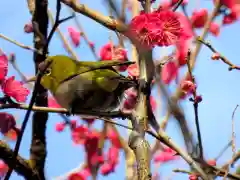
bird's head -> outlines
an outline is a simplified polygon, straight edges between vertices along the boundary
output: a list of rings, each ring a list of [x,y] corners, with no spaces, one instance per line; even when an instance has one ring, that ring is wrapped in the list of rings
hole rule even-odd
[[[45,61],[41,62],[38,67],[39,67],[39,69],[43,74],[42,78],[41,79],[41,85],[45,88],[49,90],[53,93],[55,93],[60,83],[65,80],[69,77],[73,75],[76,71],[76,66],[75,61],[74,61],[67,56],[62,55],[59,55],[55,56],[51,56],[47,57]]]

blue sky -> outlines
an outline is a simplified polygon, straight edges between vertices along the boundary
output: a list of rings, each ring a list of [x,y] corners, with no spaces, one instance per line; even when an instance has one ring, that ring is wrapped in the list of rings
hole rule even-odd
[[[203,101],[199,106],[199,116],[203,142],[204,147],[205,157],[210,158],[215,158],[220,150],[231,140],[231,119],[232,113],[236,105],[240,103],[240,98],[239,94],[240,86],[238,82],[240,72],[236,70],[229,72],[227,65],[219,61],[212,61],[210,58],[212,53],[205,47],[203,47],[198,58],[197,66],[194,72],[198,85],[198,93],[203,96]],[[46,175],[47,179],[52,179],[78,166],[84,159],[84,149],[80,146],[74,146],[71,140],[70,132],[68,128],[63,132],[59,133],[55,132],[55,123],[62,120],[57,114],[50,114],[47,129],[47,145],[48,153],[46,161]],[[0,33],[26,45],[32,46],[33,40],[31,34],[25,34],[23,30],[24,24],[30,21],[31,17],[27,8],[27,1],[0,1],[0,20],[1,24]],[[239,35],[239,22],[223,28],[218,38],[209,35],[207,39],[210,40],[213,46],[235,64],[240,64],[238,57],[240,36]],[[32,59],[32,52],[25,50],[6,41],[0,39],[0,48],[7,54],[14,52],[16,56],[19,67],[28,77],[34,74],[34,67]],[[108,42],[109,30],[95,22],[79,14],[78,17],[89,39],[95,43],[97,52],[102,45]],[[24,157],[28,158],[31,139],[31,119],[24,134],[24,136],[19,153]],[[159,170],[160,174],[164,179],[170,176],[172,168],[187,168],[186,163],[181,160],[172,163],[168,163],[161,166]],[[183,146],[183,142],[178,128],[173,119],[171,119],[167,128],[167,132],[179,145]],[[60,54],[67,54],[57,34],[55,34],[50,46],[49,51],[51,55]],[[125,169],[123,154],[121,154],[120,163],[116,168],[116,172],[106,177],[99,176],[100,179],[124,179]],[[82,41],[80,47],[74,49],[81,60],[95,60],[87,45]],[[187,101],[182,104],[189,124],[189,126],[193,129],[195,134],[194,114],[192,104]],[[107,6],[100,0],[90,1],[86,0],[81,0],[81,3],[85,3],[91,8],[99,11],[108,16]],[[202,7],[212,9],[212,2],[209,0],[199,0],[190,2],[189,9]],[[240,146],[239,138],[240,131],[236,128],[240,126],[240,109],[236,111],[235,118],[236,148]],[[228,150],[217,163],[222,164],[232,157],[231,149]],[[8,111],[14,114],[18,117],[18,123],[20,124],[24,116],[24,112],[17,110]],[[73,21],[68,21],[60,27],[61,31],[67,36],[67,27],[71,25],[75,26]],[[160,120],[164,118],[165,108],[159,109],[157,118]],[[10,65],[8,76],[16,74],[16,78],[20,80],[20,78]],[[177,174],[171,179],[187,179],[187,175]],[[155,58],[159,58],[168,51],[156,51]],[[61,14],[63,18],[68,15],[70,11],[64,7]],[[55,1],[50,1],[50,9],[55,13]],[[11,177],[11,180],[20,180],[22,178],[14,173]],[[126,138],[126,130],[121,128],[121,134]],[[99,127],[102,122],[97,122],[95,127]],[[14,143],[10,143],[11,147],[14,147]],[[153,141],[149,137],[151,144]],[[126,124],[126,122],[121,123]]]

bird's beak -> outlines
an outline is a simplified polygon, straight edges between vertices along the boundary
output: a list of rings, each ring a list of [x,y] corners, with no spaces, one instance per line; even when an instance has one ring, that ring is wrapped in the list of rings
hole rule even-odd
[[[26,83],[35,82],[37,78],[35,77],[37,76],[35,76],[31,78],[26,81]]]

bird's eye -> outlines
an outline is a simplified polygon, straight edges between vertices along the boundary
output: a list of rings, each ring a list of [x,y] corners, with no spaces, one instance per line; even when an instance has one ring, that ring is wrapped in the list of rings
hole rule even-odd
[[[44,74],[46,75],[50,75],[51,73],[51,69],[49,68],[45,70]]]

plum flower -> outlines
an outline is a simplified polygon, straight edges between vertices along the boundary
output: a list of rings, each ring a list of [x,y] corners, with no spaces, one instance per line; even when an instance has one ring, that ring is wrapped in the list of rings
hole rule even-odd
[[[57,132],[61,132],[65,129],[66,125],[66,123],[62,122],[60,122],[55,125],[55,129]]]
[[[20,132],[20,129],[15,127],[14,129],[10,129],[7,133],[4,134],[4,137],[6,137],[10,140],[15,141],[17,140],[18,133]]]
[[[135,106],[137,99],[137,93],[136,89],[132,88],[129,89],[125,91],[126,98],[123,103],[122,111],[127,112],[131,111]]]
[[[86,126],[82,125],[80,126],[79,126],[73,129],[71,133],[73,142],[76,144],[81,144],[85,143],[85,140],[87,135],[89,131],[89,130]]]
[[[84,144],[87,155],[87,159],[88,165],[91,169],[91,167],[96,165],[101,164],[104,162],[104,158],[103,155],[99,154],[98,147],[98,143],[100,138],[100,134],[99,133],[94,131],[90,131],[89,133],[88,131]]]
[[[1,160],[0,161],[0,178],[4,176],[6,174],[8,170],[8,166]]]
[[[157,106],[157,104],[155,98],[152,96],[150,96],[150,102],[152,109],[152,111],[155,111]]]
[[[76,48],[77,47],[78,47],[80,43],[80,41],[81,33],[77,31],[76,30],[76,29],[72,27],[68,27],[68,32],[72,41]]]
[[[107,131],[107,137],[111,142],[113,145],[114,146],[120,148],[121,146],[121,144],[118,136],[114,130],[112,129],[111,129]]]
[[[220,33],[220,28],[219,24],[218,24],[214,22],[213,21],[210,25],[210,29],[209,30],[214,36],[218,36]]]
[[[169,61],[168,63],[163,66],[161,73],[161,77],[164,83],[167,84],[168,84],[177,77],[178,71],[178,67],[176,63],[172,61]]]
[[[30,92],[27,88],[25,88],[21,82],[15,80],[15,76],[11,76],[11,77],[7,79],[3,82],[2,87],[3,93],[15,99],[16,101],[21,102],[26,102],[27,97]]]
[[[48,97],[48,107],[55,108],[61,108],[61,107],[57,102],[54,97]]]
[[[119,149],[120,148],[116,147],[113,146],[109,148],[107,155],[107,161],[108,161],[115,165],[118,164],[119,158]]]
[[[178,65],[181,66],[183,66],[187,64],[186,58],[187,60],[187,55],[190,45],[190,41],[185,39],[182,39],[182,38],[177,42],[176,47],[176,57],[178,61]]]
[[[16,126],[16,121],[13,115],[3,112],[1,112],[0,115],[0,132],[3,134],[7,133],[8,131]]]
[[[151,13],[145,14],[147,13],[143,13],[138,16],[134,17],[131,21],[130,26],[130,32],[134,34],[142,44],[148,48],[152,48],[157,45],[158,46],[168,46],[174,44],[179,37],[180,37],[182,30],[180,22],[179,22],[177,14],[176,13],[169,10],[164,10],[166,11],[155,11]]]
[[[194,10],[192,15],[191,20],[193,27],[198,28],[202,28],[205,24],[207,20],[208,16],[208,10],[205,8],[203,8],[199,10]]]
[[[134,64],[129,65],[127,69],[129,76],[137,78],[139,75],[140,74],[138,65],[136,63]]]
[[[30,22],[24,25],[24,32],[27,33],[32,33],[33,31],[33,27],[32,22]]]
[[[177,14],[171,11],[161,11],[159,12],[155,12],[155,15],[151,16],[151,18],[155,19],[154,16],[155,16],[159,19],[155,23],[150,25],[153,29],[154,28],[152,32],[150,33],[153,33],[153,37],[155,34],[156,41],[158,46],[166,46],[173,45],[180,37],[182,33],[182,30],[180,22],[178,18]]]
[[[123,62],[127,61],[128,60],[127,56],[127,52],[124,48],[113,46],[112,43],[107,43],[107,44],[103,46],[100,50],[100,56],[102,61],[117,60]],[[122,72],[126,70],[129,67],[127,66],[119,66],[115,68],[117,69],[117,70]]]
[[[4,54],[0,49],[0,81],[3,81],[5,78],[8,72],[8,59],[6,55],[7,54]]]
[[[215,159],[211,159],[207,161],[208,164],[212,166],[216,166],[216,160]]]
[[[213,53],[211,57],[212,60],[219,60],[221,57],[222,56],[218,53]]]
[[[188,80],[185,80],[181,82],[180,85],[182,91],[188,94],[192,94],[195,90],[196,92],[196,86],[193,82]]]
[[[155,157],[154,156],[154,161],[155,163],[162,162],[162,163],[177,159],[179,157],[175,156],[176,154],[176,152],[169,148],[165,148],[162,152],[157,153]]]
[[[101,166],[100,170],[102,175],[106,176],[107,175],[111,173],[112,172],[114,172],[114,168],[113,164],[110,163],[110,162],[106,162]]]
[[[77,172],[73,173],[68,176],[68,180],[87,180],[90,175],[91,175],[90,172],[89,168],[86,168],[84,169],[79,172]]]
[[[102,47],[101,46],[100,53],[101,60],[112,60],[112,53],[113,45],[111,43],[107,43],[107,44]]]

